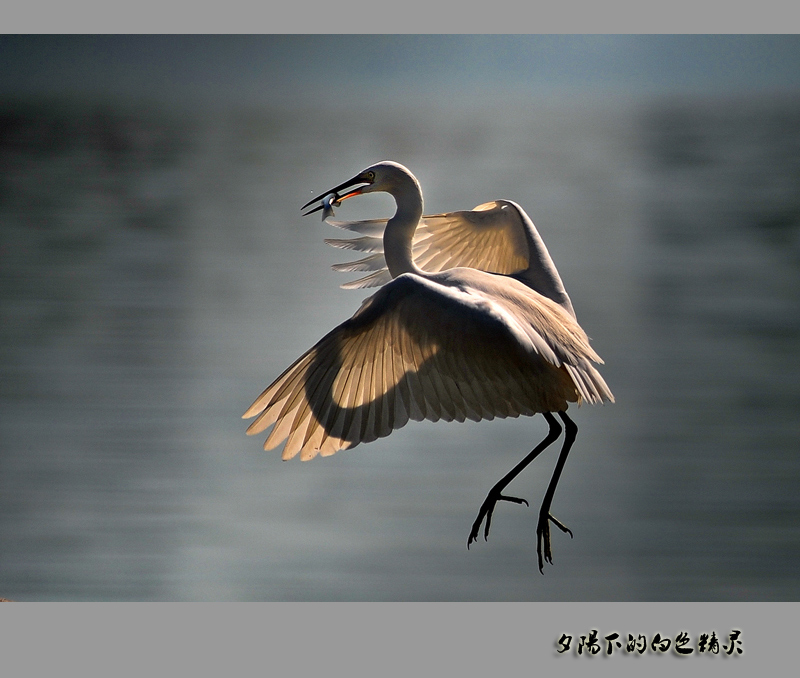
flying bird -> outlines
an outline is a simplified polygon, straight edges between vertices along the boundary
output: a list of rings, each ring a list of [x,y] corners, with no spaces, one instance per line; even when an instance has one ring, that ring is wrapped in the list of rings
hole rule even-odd
[[[614,397],[593,363],[602,363],[576,319],[571,301],[540,235],[526,213],[514,202],[498,199],[471,210],[424,216],[422,191],[413,173],[398,163],[383,160],[305,204],[302,209],[323,201],[305,215],[322,210],[324,219],[344,200],[367,193],[387,192],[396,200],[396,212],[390,219],[330,223],[360,234],[356,239],[327,240],[332,246],[370,253],[362,260],[333,267],[341,271],[371,271],[367,276],[343,287],[358,288],[382,285],[353,316],[332,330],[284,371],[253,403],[242,418],[257,417],[246,431],[252,435],[273,427],[263,447],[269,451],[285,441],[282,458],[324,456],[381,438],[412,420],[475,420],[542,414],[550,427],[546,437],[489,491],[470,530],[467,547],[477,540],[483,523],[486,541],[497,501],[529,504],[526,500],[502,493],[510,482],[561,434],[563,421],[564,442],[540,509],[537,526],[537,553],[540,572],[551,559],[550,522],[571,535],[571,531],[549,513],[556,488],[578,428],[566,412],[569,403],[614,401]]]

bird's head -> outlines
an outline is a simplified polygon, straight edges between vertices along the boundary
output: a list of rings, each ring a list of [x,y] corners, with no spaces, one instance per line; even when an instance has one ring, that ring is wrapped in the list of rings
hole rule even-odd
[[[325,199],[331,196],[329,202],[335,205],[346,199],[362,194],[374,192],[387,192],[397,197],[398,193],[412,185],[419,191],[417,180],[408,169],[398,163],[391,161],[382,161],[367,168],[349,180],[331,189],[307,202],[301,209],[305,209],[317,201],[324,201],[316,207],[303,215],[305,216],[326,208]]]

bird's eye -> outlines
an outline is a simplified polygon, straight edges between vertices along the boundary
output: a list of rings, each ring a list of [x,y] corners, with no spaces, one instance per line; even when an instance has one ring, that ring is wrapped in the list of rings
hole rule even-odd
[[[370,181],[374,181],[375,177],[375,173],[373,171],[369,171],[366,175],[368,180]]]

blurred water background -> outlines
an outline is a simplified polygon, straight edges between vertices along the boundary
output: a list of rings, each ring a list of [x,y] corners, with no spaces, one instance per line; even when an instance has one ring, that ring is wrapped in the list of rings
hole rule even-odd
[[[140,84],[152,96],[86,93],[62,76],[63,89],[8,85],[0,102],[0,596],[20,600],[499,600],[653,601],[798,600],[800,549],[800,99],[796,86],[756,90],[660,92],[656,86],[605,90],[592,82],[567,93],[534,87],[523,93],[453,87],[454,96],[413,95],[408,81],[365,68],[307,98],[311,64],[254,99],[238,86],[215,98],[168,96],[169,86]],[[329,269],[347,256],[323,244],[337,230],[298,211],[308,199],[383,158],[403,162],[421,179],[428,213],[468,208],[497,197],[518,201],[536,222],[571,295],[579,319],[606,363],[602,371],[618,403],[573,411],[580,430],[552,508],[576,537],[553,533],[554,564],[542,578],[536,565],[535,509],[501,504],[489,540],[465,549],[469,528],[488,489],[545,435],[543,418],[459,424],[413,423],[383,440],[306,464],[261,451],[263,437],[247,438],[241,414],[261,390],[304,350],[356,310],[365,293],[338,289],[348,278]],[[511,486],[537,508],[556,462],[554,446]],[[366,196],[337,210],[344,219],[388,216],[393,208],[388,196]],[[4,39],[5,55],[32,44],[66,74],[65,43]],[[290,70],[267,38],[262,45],[281,72]],[[431,60],[428,86],[449,72]],[[355,75],[374,78],[361,91],[346,84]],[[114,73],[126,71],[121,59],[109,62]]]

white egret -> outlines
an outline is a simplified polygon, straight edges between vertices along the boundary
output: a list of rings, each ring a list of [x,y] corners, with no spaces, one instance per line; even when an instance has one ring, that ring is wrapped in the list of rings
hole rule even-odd
[[[325,217],[334,205],[357,195],[382,191],[394,196],[397,210],[391,219],[336,224],[364,235],[354,240],[328,241],[335,246],[373,252],[365,260],[335,267],[341,270],[373,270],[369,276],[348,286],[365,287],[386,282],[377,293],[365,300],[354,316],[331,331],[287,369],[255,401],[242,418],[258,417],[246,431],[253,435],[274,425],[263,447],[271,450],[284,441],[283,460],[300,454],[303,461],[376,440],[414,420],[479,420],[542,413],[549,425],[548,435],[490,490],[470,531],[467,546],[477,539],[483,520],[486,540],[497,501],[528,502],[501,492],[538,454],[558,438],[563,428],[552,413],[557,413],[567,433],[539,512],[536,537],[539,569],[552,560],[549,521],[566,532],[572,533],[550,514],[553,495],[578,428],[565,412],[569,403],[614,401],[613,395],[592,363],[602,363],[575,317],[572,305],[545,245],[530,219],[518,205],[509,201],[488,202],[472,211],[423,216],[422,192],[416,178],[402,165],[384,160],[305,204],[325,201],[307,214],[322,210]]]

